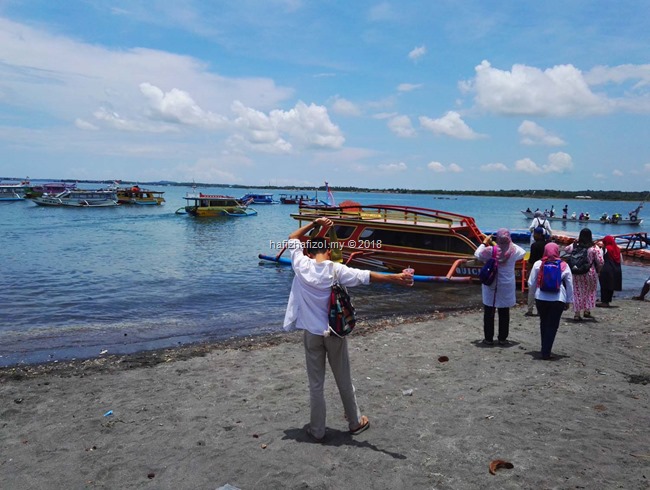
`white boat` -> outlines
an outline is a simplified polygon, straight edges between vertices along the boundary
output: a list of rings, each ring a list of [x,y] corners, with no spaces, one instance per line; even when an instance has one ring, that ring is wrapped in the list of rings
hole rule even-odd
[[[603,216],[597,218],[589,216],[566,216],[568,217],[556,216],[551,217],[543,214],[543,217],[548,220],[554,222],[571,222],[587,224],[601,224],[624,225],[639,225],[644,221],[636,214],[631,213],[627,218],[623,218],[621,215]],[[526,210],[522,210],[521,212],[526,218],[533,219],[534,217],[534,212]]]
[[[16,201],[25,199],[25,190],[26,186],[29,186],[29,182],[26,181],[19,184],[16,183],[12,184],[0,184],[0,201]]]
[[[56,195],[45,195],[33,198],[32,201],[38,205],[43,206],[85,207],[114,207],[118,205],[117,197],[114,191],[98,190],[69,189]]]

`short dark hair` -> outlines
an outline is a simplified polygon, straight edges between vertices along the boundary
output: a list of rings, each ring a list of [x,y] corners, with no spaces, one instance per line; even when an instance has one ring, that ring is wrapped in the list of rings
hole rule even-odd
[[[324,238],[320,237],[321,238],[311,238],[306,241],[305,246],[306,244],[306,249],[309,254],[314,254],[323,253],[330,249],[330,245],[328,240]]]

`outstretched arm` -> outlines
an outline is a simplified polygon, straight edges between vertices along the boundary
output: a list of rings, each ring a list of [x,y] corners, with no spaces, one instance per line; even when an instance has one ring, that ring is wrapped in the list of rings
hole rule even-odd
[[[391,274],[384,274],[370,271],[370,281],[375,282],[392,283],[405,286],[409,286],[413,284],[413,279],[411,275],[403,273]]]

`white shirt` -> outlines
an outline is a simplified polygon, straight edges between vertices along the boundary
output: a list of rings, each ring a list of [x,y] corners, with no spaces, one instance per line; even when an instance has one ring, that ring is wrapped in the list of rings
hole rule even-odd
[[[304,329],[314,334],[322,336],[328,328],[328,312],[331,287],[333,283],[334,271],[340,284],[347,287],[370,283],[370,271],[351,268],[344,265],[327,260],[319,263],[303,254],[302,243],[297,239],[290,239],[287,247],[290,252],[292,267],[295,273],[285,315],[283,326],[284,330]]]
[[[512,244],[514,251],[505,262],[498,262],[498,267],[496,280],[490,285],[482,285],[482,300],[484,305],[491,306],[498,308],[513,307],[516,303],[516,291],[515,268],[516,262],[522,259],[525,255],[526,251],[516,244]],[[475,257],[482,261],[483,250],[492,249],[482,244],[475,250]]]
[[[560,301],[564,303],[573,303],[573,277],[569,266],[565,267],[561,276],[562,280],[560,290],[559,292],[553,292],[543,291],[537,288],[537,278],[542,264],[542,260],[538,260],[533,264],[528,281],[529,289],[534,290],[535,299],[543,301]]]
[[[534,218],[530,225],[529,229],[531,233],[531,244],[534,240],[532,235],[535,228],[539,227],[543,227],[546,231],[547,236],[552,236],[552,231],[549,220],[545,216],[539,217]]]

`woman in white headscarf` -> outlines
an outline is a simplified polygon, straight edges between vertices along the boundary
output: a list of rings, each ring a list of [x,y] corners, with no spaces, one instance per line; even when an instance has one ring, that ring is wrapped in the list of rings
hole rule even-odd
[[[496,238],[496,244],[492,243],[491,237],[487,236],[482,244],[475,250],[475,255],[480,261],[487,262],[493,255],[495,251],[498,266],[496,279],[489,285],[482,285],[482,298],[484,306],[484,338],[483,343],[487,345],[493,345],[495,314],[498,310],[499,321],[498,328],[498,341],[500,345],[508,345],[507,339],[509,334],[509,322],[510,318],[509,309],[516,304],[515,264],[525,256],[525,250],[512,242],[509,230],[502,228],[497,231]]]

